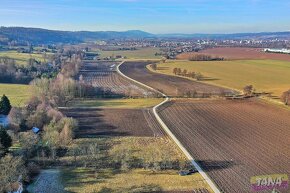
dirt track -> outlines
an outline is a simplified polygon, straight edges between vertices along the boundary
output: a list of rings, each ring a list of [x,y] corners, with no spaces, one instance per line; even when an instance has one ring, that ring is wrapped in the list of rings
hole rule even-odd
[[[281,173],[290,175],[290,112],[255,101],[241,101],[211,100],[183,101],[174,101],[167,104],[159,109],[161,117],[171,130],[203,168],[212,178],[222,191],[229,193],[236,192],[240,193],[251,192],[250,187],[250,177],[253,176]]]
[[[146,67],[151,62],[126,62],[120,66],[120,71],[131,78],[143,83],[156,89],[161,91],[169,96],[182,96],[188,91],[195,92],[199,95],[205,94],[209,94],[218,95],[222,93],[232,93],[231,90],[194,81],[189,80],[184,78],[166,75],[154,73],[149,71]]]
[[[57,169],[48,169],[46,170],[42,170],[38,176],[36,181],[35,181],[33,185],[28,186],[28,191],[34,193],[65,193],[64,187],[61,183],[60,175],[60,171]]]
[[[75,118],[79,123],[79,128],[76,132],[76,137],[109,136],[153,136],[160,137],[164,135],[162,128],[161,128],[150,109],[81,109],[75,108],[73,109],[67,109],[62,111],[66,116]]]

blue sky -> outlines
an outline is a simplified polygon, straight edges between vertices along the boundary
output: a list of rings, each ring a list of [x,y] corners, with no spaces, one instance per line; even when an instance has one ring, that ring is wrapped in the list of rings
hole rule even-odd
[[[155,33],[225,33],[248,32],[275,31],[290,31],[290,0],[0,0],[0,26],[14,26],[37,27],[50,29],[69,30],[87,30],[94,31],[113,30],[122,31],[126,30],[137,29]]]

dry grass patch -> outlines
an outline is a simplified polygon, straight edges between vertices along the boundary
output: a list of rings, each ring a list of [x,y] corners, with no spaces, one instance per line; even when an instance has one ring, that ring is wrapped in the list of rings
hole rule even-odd
[[[136,99],[130,98],[128,99],[100,99],[82,100],[78,100],[74,101],[69,104],[70,107],[88,107],[107,108],[122,108],[126,109],[139,108],[147,108],[152,107],[162,102],[164,100],[161,98],[138,98]]]
[[[175,170],[169,170],[152,173],[154,172],[142,169],[136,169],[125,172],[115,171],[110,169],[104,170],[97,170],[81,168],[72,169],[68,168],[63,170],[62,171],[63,181],[65,186],[65,190],[69,192],[80,192],[84,193],[99,192],[122,192],[127,193],[132,192],[141,192],[164,191],[183,191],[197,189],[201,189],[205,187],[205,183],[199,174],[195,174],[188,176],[179,176]]]
[[[77,139],[75,143],[80,147],[85,144],[90,148],[96,144],[99,148],[97,157],[100,163],[92,167],[86,167],[66,168],[62,170],[62,180],[66,190],[70,192],[141,192],[164,191],[177,191],[199,189],[205,188],[210,189],[199,173],[187,176],[179,176],[178,171],[184,168],[189,168],[188,162],[185,157],[175,144],[169,139],[164,138],[142,137],[117,137],[114,138]],[[123,163],[125,159],[126,167],[124,168]],[[82,159],[88,159],[88,156],[84,156]]]

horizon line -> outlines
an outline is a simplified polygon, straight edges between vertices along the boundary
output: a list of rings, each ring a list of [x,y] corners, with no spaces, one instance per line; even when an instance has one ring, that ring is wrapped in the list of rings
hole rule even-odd
[[[236,32],[218,33],[214,33],[216,32],[210,33],[195,32],[191,33],[176,32],[168,33],[154,33],[147,31],[138,29],[134,29],[122,30],[121,31],[117,30],[101,30],[97,31],[91,30],[66,30],[51,28],[36,27],[20,26],[2,26],[1,24],[0,28],[17,28],[38,29],[54,31],[71,32],[123,32],[136,31],[145,32],[154,35],[222,35],[241,34],[250,34],[269,33],[285,33],[290,32],[290,30],[276,31],[270,31],[246,32]]]

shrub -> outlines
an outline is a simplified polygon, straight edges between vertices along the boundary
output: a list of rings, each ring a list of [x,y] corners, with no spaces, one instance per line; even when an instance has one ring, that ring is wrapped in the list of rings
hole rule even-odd
[[[248,85],[243,88],[244,95],[249,96],[251,96],[252,95],[254,91],[254,87],[252,85]]]
[[[157,69],[157,65],[158,64],[154,63],[152,65],[151,63],[151,67],[155,72]]]

